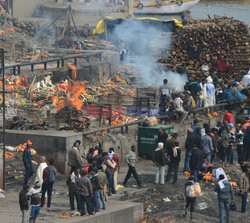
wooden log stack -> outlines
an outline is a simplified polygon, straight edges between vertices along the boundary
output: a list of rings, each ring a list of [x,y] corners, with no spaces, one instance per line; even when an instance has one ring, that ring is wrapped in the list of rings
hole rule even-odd
[[[217,74],[223,78],[227,78],[230,74],[230,77],[241,77],[246,74],[250,67],[249,65],[250,59],[250,48],[249,44],[250,38],[248,26],[242,22],[228,17],[218,17],[216,16],[212,19],[196,19],[188,20],[186,25],[181,28],[177,28],[175,32],[172,36],[172,49],[162,51],[162,58],[157,61],[163,63],[167,70],[178,66],[189,70],[189,72],[194,74],[201,71],[202,65],[207,65],[211,68],[216,68],[216,59],[222,58],[235,72],[231,71],[224,73],[219,73]],[[197,59],[190,56],[190,48],[194,49],[195,45],[201,51]]]

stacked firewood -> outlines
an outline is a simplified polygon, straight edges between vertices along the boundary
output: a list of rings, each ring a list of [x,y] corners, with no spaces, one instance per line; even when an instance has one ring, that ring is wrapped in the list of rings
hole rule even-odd
[[[188,20],[186,25],[181,28],[177,28],[175,32],[172,36],[172,48],[168,50],[162,51],[162,58],[157,61],[164,64],[168,70],[178,66],[184,68],[188,68],[191,73],[194,73],[201,70],[202,65],[207,65],[211,68],[216,68],[216,61],[219,59],[223,59],[230,68],[228,74],[238,76],[244,75],[249,70],[250,54],[250,48],[249,44],[250,38],[248,26],[242,22],[228,17],[218,17],[216,16],[212,19],[198,19]],[[228,76],[225,73],[224,76]]]

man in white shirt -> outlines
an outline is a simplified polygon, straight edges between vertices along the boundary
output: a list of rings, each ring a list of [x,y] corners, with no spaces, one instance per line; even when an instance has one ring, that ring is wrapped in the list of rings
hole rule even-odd
[[[244,75],[244,76],[241,82],[242,82],[244,86],[246,89],[249,88],[250,88],[250,69],[246,75]]]
[[[46,167],[47,167],[46,158],[45,156],[41,156],[40,159],[40,163],[37,169],[37,173],[36,175],[35,182],[39,182],[40,187],[42,187],[43,181],[43,172]]]
[[[180,122],[184,121],[186,118],[188,114],[188,112],[184,111],[183,104],[183,100],[185,96],[182,93],[181,95],[176,97],[174,101],[174,102],[176,106],[176,110],[180,116]]]

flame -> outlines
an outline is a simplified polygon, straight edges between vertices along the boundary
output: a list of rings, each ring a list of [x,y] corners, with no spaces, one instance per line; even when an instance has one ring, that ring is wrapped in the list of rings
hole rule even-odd
[[[79,99],[79,96],[82,94],[86,95],[87,94],[85,88],[85,83],[84,83],[80,81],[71,81],[68,87],[68,93],[71,103],[77,110],[81,110],[82,106],[83,106],[83,102]]]
[[[120,75],[115,74],[115,77],[118,82],[125,83],[125,80],[122,79],[118,76]]]

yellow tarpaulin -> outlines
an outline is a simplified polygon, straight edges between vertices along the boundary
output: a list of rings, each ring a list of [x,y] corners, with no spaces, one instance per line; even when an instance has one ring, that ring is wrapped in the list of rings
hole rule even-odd
[[[103,19],[99,21],[95,29],[94,31],[93,29],[93,35],[100,34],[104,33],[106,30],[106,25],[104,19]],[[162,20],[157,18],[149,17],[138,17],[134,19],[139,20],[149,20],[160,21],[164,21]],[[181,27],[183,26],[181,22],[179,20],[175,19],[172,19],[168,21],[174,21],[177,27]],[[105,17],[108,19],[114,19],[116,18],[110,17]]]

